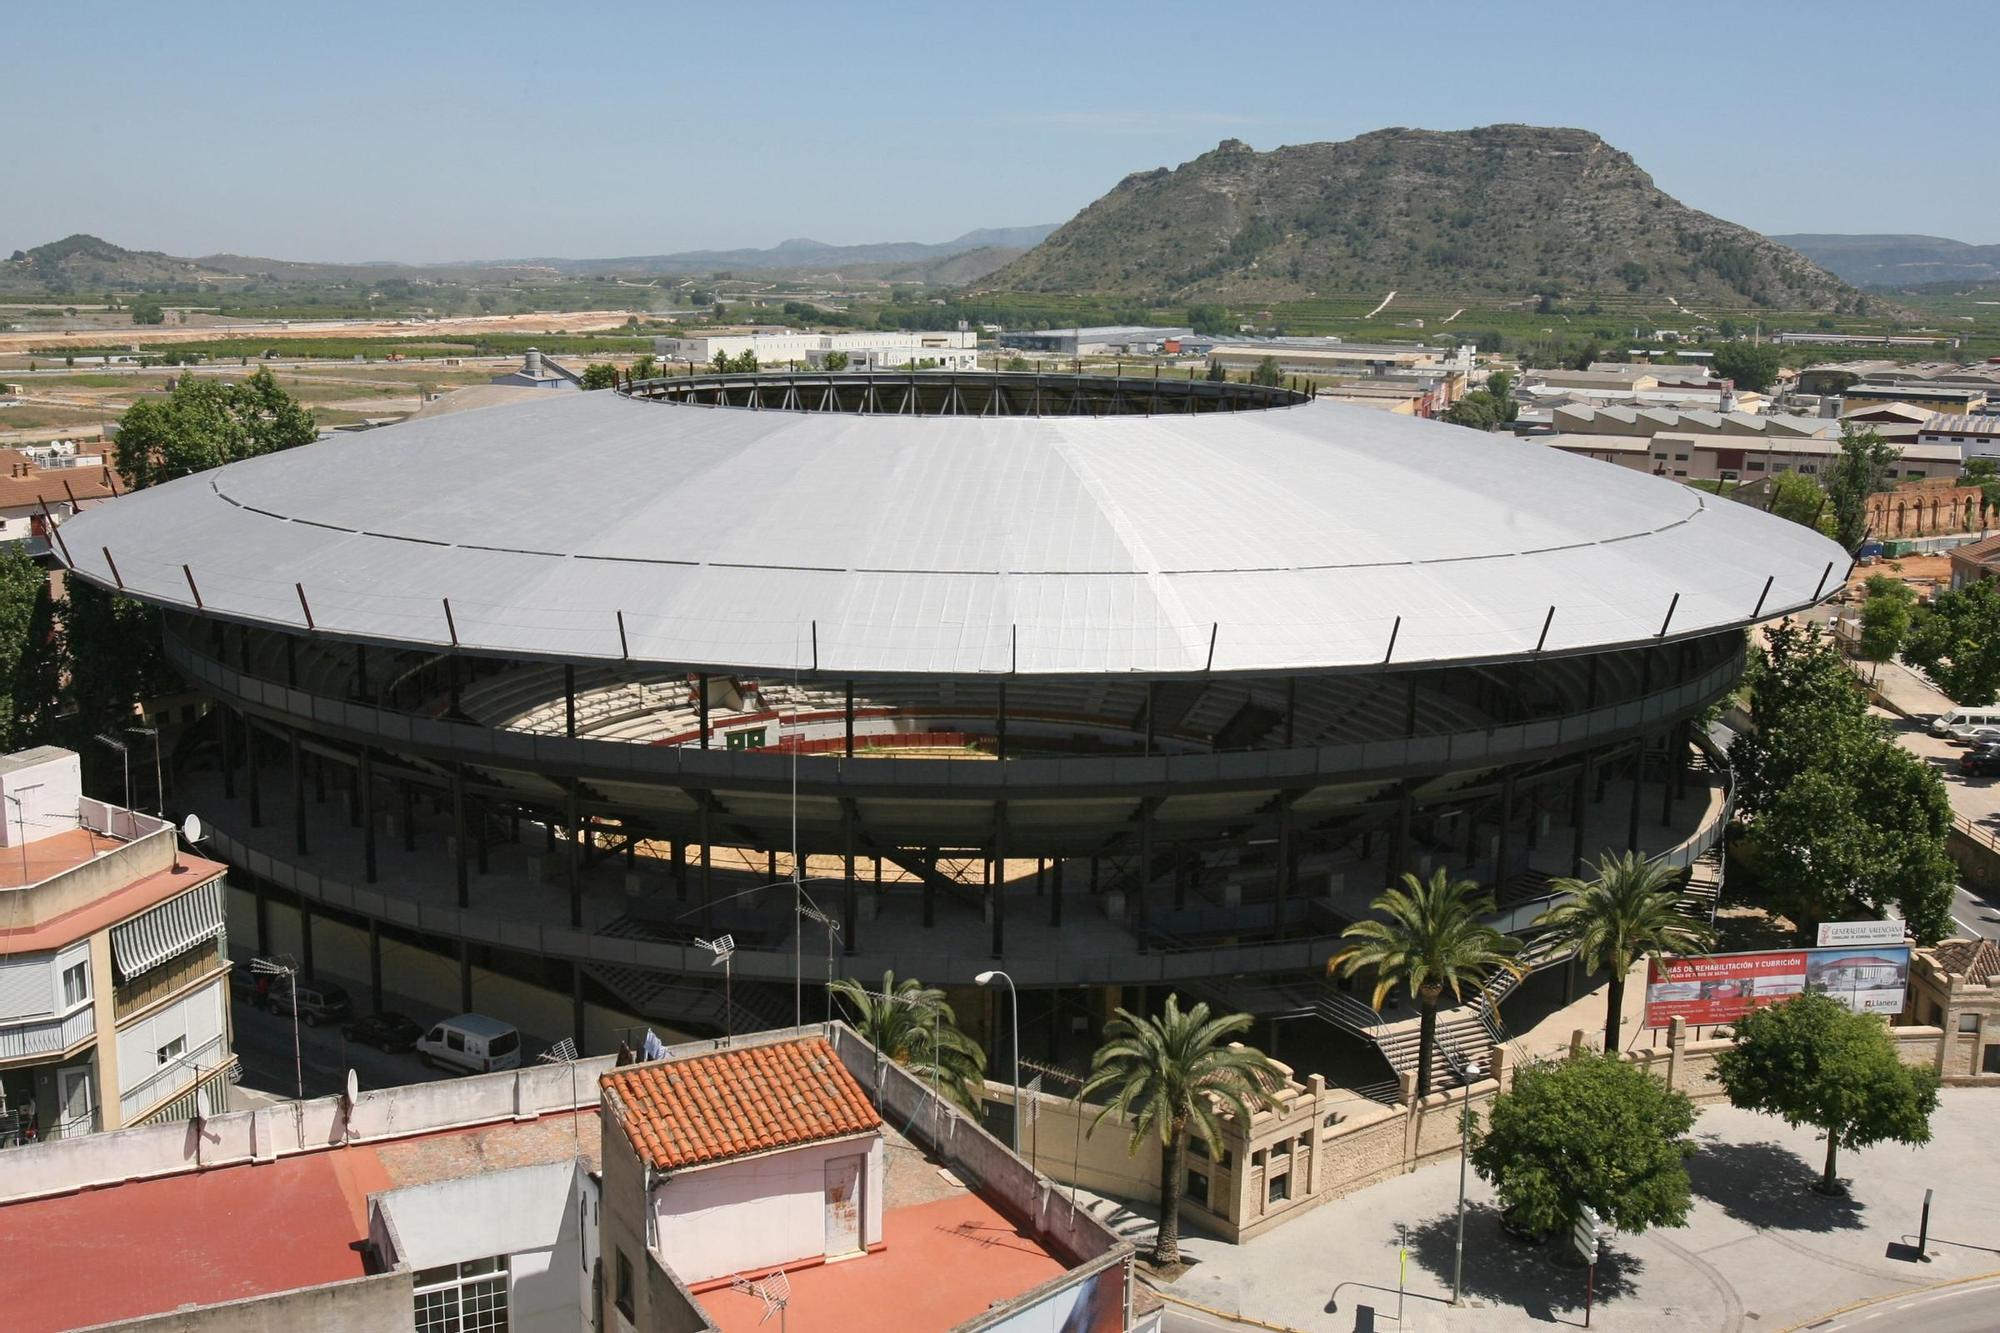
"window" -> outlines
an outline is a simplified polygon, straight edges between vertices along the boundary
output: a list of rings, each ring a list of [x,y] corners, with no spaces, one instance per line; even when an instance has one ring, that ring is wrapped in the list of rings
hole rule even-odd
[[[2000,1074],[2000,1044],[1988,1044],[1983,1048],[1982,1057],[1982,1072],[1988,1074]]]
[[[1190,1135],[1188,1151],[1191,1156],[1206,1160],[1210,1158],[1209,1145],[1198,1135]],[[1233,1150],[1224,1147],[1217,1165],[1224,1170],[1229,1169],[1233,1164]]]
[[[450,1050],[463,1052],[466,1048],[465,1036],[457,1030],[448,1030],[446,1036],[446,1044]]]
[[[621,1248],[617,1255],[615,1304],[620,1313],[628,1320],[635,1320],[634,1287],[634,1276],[630,1260]]]
[[[163,1066],[178,1060],[185,1055],[187,1048],[187,1037],[183,1035],[175,1038],[156,1050],[156,1063]]]
[[[1798,465],[1798,470],[1801,474],[1810,475],[1815,475],[1818,471],[1818,464],[1811,464],[1802,463]]]
[[[1924,470],[1920,468],[1906,470],[1906,476],[1910,478],[1921,478],[1925,475]]]
[[[87,958],[63,970],[61,977],[64,1009],[68,1009],[87,1001],[90,997]]]
[[[1209,1208],[1209,1176],[1191,1169],[1186,1172],[1185,1196],[1189,1201],[1205,1209]]]
[[[1655,452],[1653,455],[1654,459],[1658,461],[1666,461],[1668,457],[1667,453],[1663,452]]]
[[[419,1271],[414,1280],[415,1333],[504,1333],[508,1328],[508,1256],[498,1256]]]
[[[1747,464],[1747,471],[1760,472],[1764,471],[1766,466],[1764,462],[1760,461],[1752,461]]]
[[[1975,1013],[1961,1013],[1958,1018],[1958,1032],[1963,1033],[1975,1033],[1979,1031],[1980,1025],[1980,1016]]]
[[[1269,1179],[1267,1186],[1267,1202],[1274,1203],[1284,1201],[1291,1197],[1290,1184],[1291,1172],[1287,1172],[1273,1176]]]
[[[1689,461],[1690,457],[1690,453],[1674,453],[1674,461]]]

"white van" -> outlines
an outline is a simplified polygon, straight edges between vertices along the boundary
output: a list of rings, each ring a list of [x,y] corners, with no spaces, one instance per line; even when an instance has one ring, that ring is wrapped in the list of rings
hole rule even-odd
[[[2000,708],[1988,707],[1955,708],[1936,717],[1930,727],[1932,735],[1962,740],[1974,740],[2000,736]]]
[[[521,1062],[519,1033],[513,1026],[486,1015],[468,1013],[441,1020],[416,1042],[416,1050],[424,1064],[431,1067],[443,1065],[479,1073],[516,1068]]]

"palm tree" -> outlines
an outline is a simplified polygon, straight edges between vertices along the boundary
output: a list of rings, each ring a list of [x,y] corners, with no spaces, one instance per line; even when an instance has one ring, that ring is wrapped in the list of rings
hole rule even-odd
[[[1380,916],[1351,924],[1342,933],[1352,944],[1328,961],[1328,973],[1350,976],[1366,968],[1377,977],[1372,1006],[1379,1011],[1388,992],[1401,984],[1415,997],[1421,1012],[1416,1097],[1429,1095],[1438,1004],[1446,987],[1462,1002],[1465,982],[1480,982],[1498,967],[1519,975],[1524,971],[1511,957],[1520,944],[1480,920],[1494,909],[1494,901],[1471,880],[1453,881],[1442,867],[1427,882],[1406,871],[1401,886],[1387,889],[1370,904]]]
[[[898,982],[891,971],[884,973],[880,991],[869,991],[857,979],[841,978],[833,983],[832,992],[843,1000],[856,1030],[878,1051],[923,1080],[933,1082],[940,1094],[975,1116],[980,1112],[986,1056],[981,1047],[957,1026],[955,1015],[942,990],[927,986],[912,978]]]
[[[1285,1076],[1263,1053],[1227,1040],[1251,1028],[1253,1017],[1240,1012],[1212,1018],[1205,1001],[1184,1012],[1171,992],[1159,1019],[1140,1017],[1120,1007],[1104,1029],[1104,1043],[1093,1055],[1091,1076],[1077,1093],[1080,1102],[1101,1089],[1116,1088],[1114,1098],[1097,1113],[1090,1131],[1115,1111],[1130,1117],[1132,1129],[1128,1152],[1135,1153],[1149,1131],[1157,1133],[1162,1144],[1161,1215],[1152,1261],[1164,1267],[1179,1264],[1178,1211],[1184,1183],[1184,1156],[1190,1133],[1199,1133],[1213,1160],[1221,1158],[1220,1111],[1227,1109],[1247,1128],[1255,1105],[1273,1109]]]
[[[1649,860],[1636,851],[1601,857],[1594,880],[1566,877],[1553,882],[1553,891],[1574,895],[1541,915],[1534,924],[1542,932],[1540,940],[1573,947],[1592,976],[1602,969],[1610,973],[1604,1050],[1618,1051],[1626,976],[1636,961],[1707,951],[1714,943],[1714,931],[1707,924],[1678,910],[1685,898],[1678,869]]]

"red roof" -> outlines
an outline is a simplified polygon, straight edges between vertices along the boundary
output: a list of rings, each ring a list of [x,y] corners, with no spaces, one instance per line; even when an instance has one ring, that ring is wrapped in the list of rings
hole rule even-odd
[[[707,1164],[747,1155],[853,1135],[880,1126],[881,1119],[825,1039],[813,1038],[723,1051],[714,1054],[625,1068],[603,1076],[602,1086],[612,1094],[612,1108],[636,1152],[658,1169],[669,1170]]]

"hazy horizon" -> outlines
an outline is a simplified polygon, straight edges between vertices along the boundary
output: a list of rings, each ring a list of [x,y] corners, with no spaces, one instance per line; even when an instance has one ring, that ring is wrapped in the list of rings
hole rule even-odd
[[[602,14],[565,25],[540,6],[435,4],[412,10],[366,2],[307,14],[228,2],[122,13],[63,7],[14,26],[12,106],[26,111],[0,151],[13,198],[0,219],[0,254],[85,232],[132,249],[329,262],[459,263],[765,248],[799,236],[835,245],[948,240],[975,229],[1063,222],[1130,173],[1177,165],[1234,136],[1262,150],[1400,125],[1449,130],[1500,122],[1577,126],[1601,134],[1686,204],[1767,233],[1916,233],[1985,244],[2000,240],[2000,182],[1961,141],[2000,107],[2000,93],[1975,78],[1916,80],[1886,91],[1839,95],[1844,70],[1936,67],[1937,34],[1980,27],[1977,8],[1944,3],[1905,5],[1892,23],[1852,0],[1810,8],[1746,7],[1727,29],[1671,14],[1635,21],[1581,5],[1407,15],[1300,8],[1227,14],[1193,3],[1079,10],[1051,26],[969,10],[923,11],[922,22],[830,23],[822,6],[754,25],[702,12],[631,24]]]

